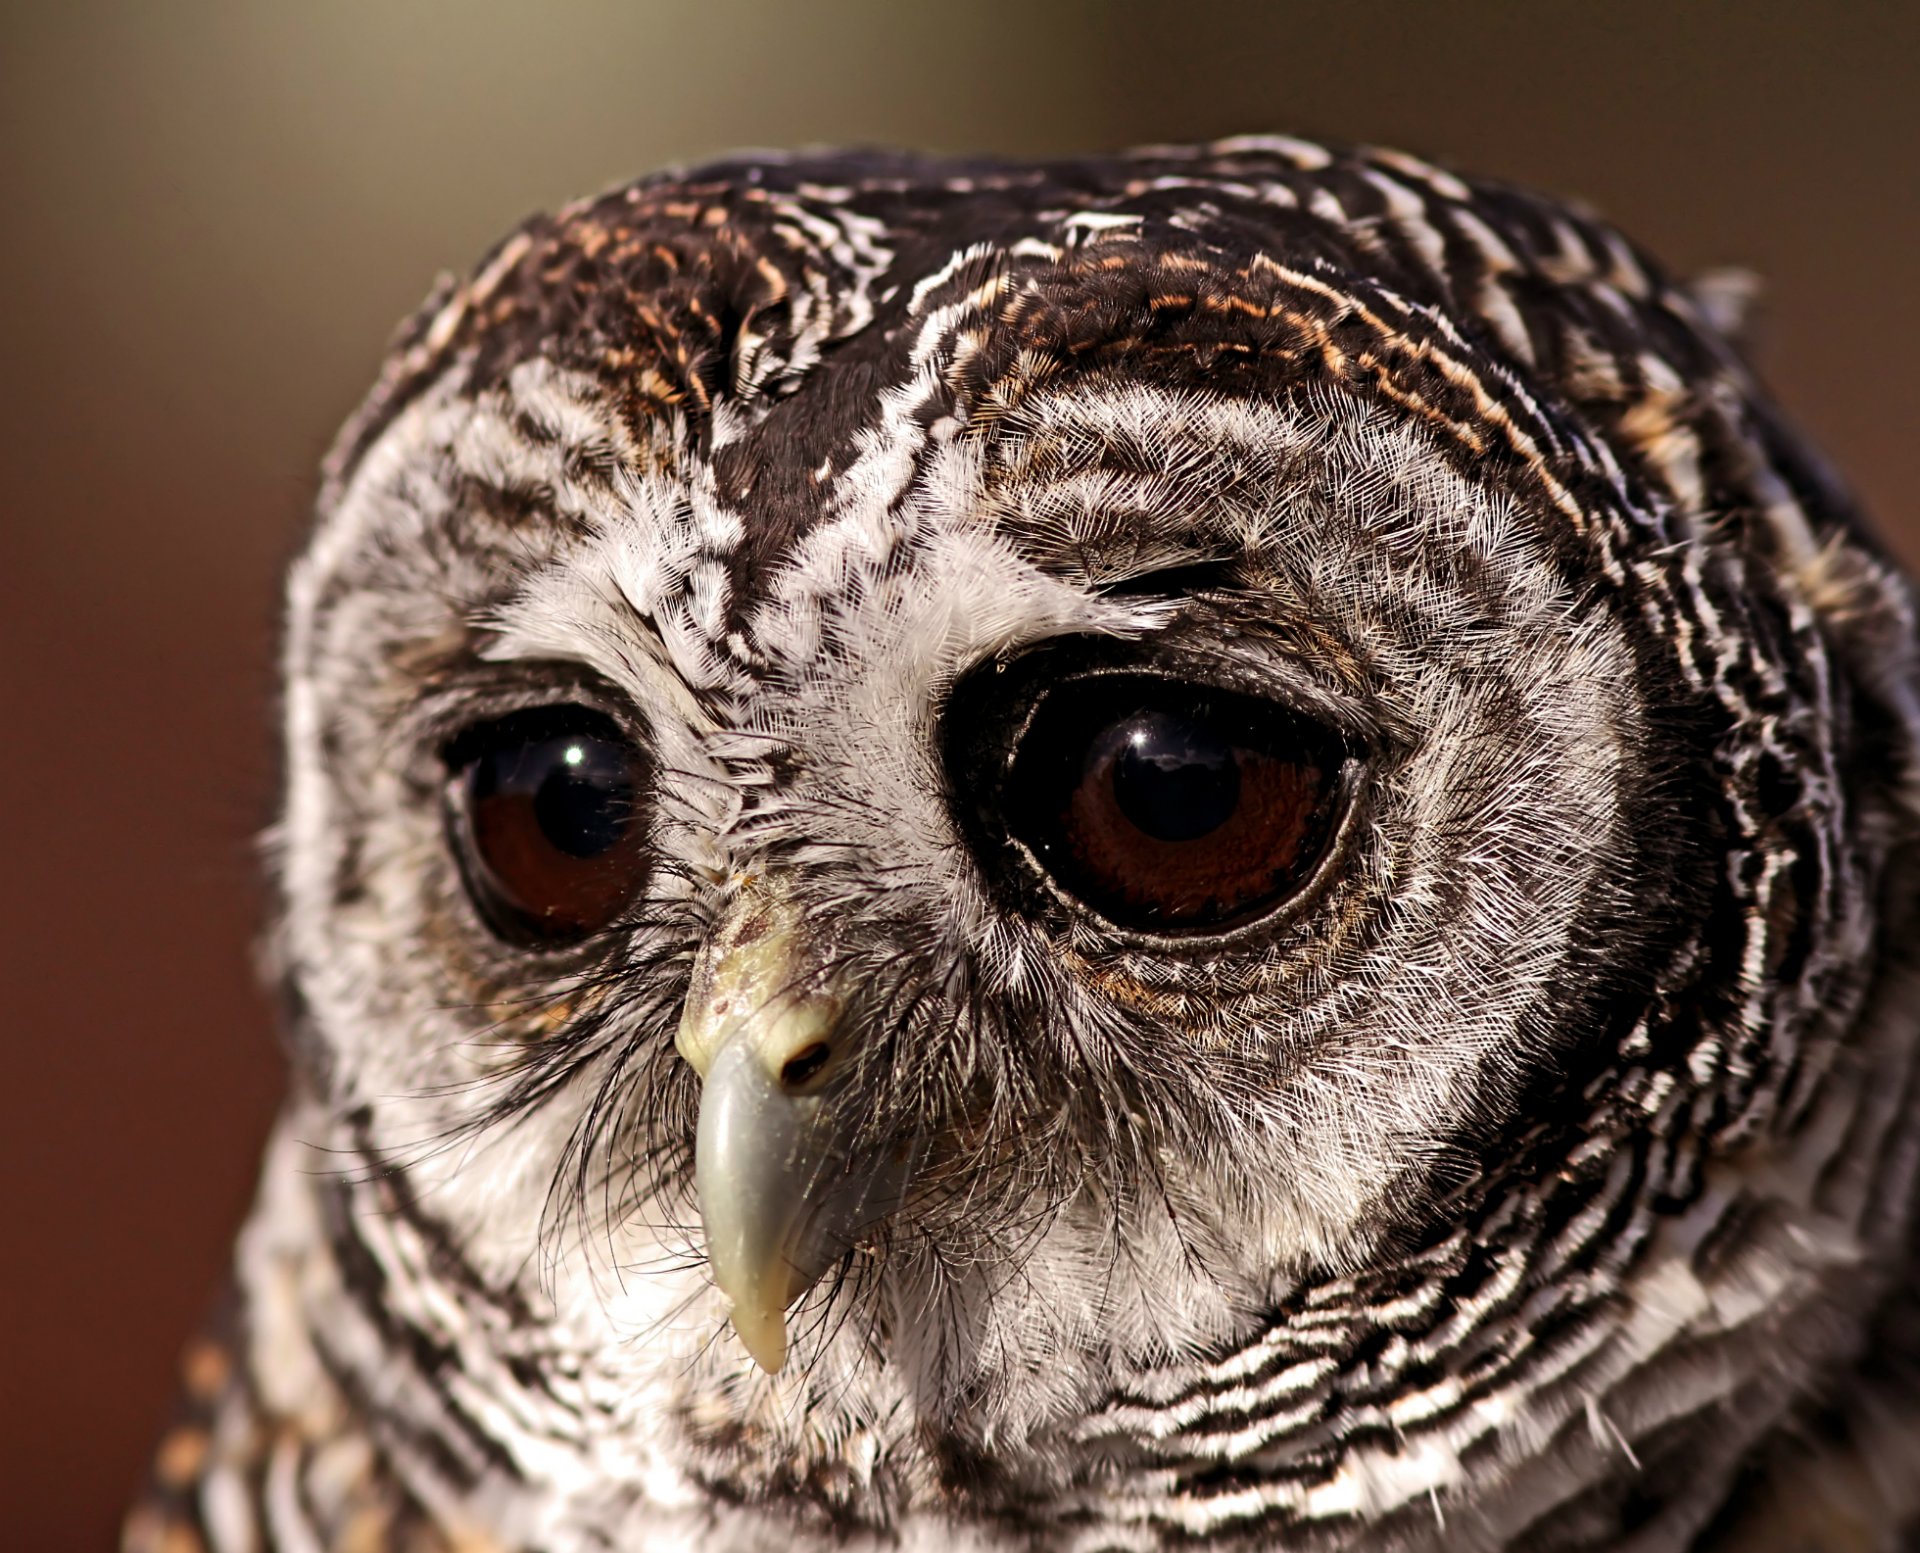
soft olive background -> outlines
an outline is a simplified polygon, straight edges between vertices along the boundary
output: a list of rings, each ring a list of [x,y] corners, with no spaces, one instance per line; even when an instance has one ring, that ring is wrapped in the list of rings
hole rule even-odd
[[[306,5],[54,1],[0,8],[0,940],[6,1020],[0,1103],[0,1543],[22,1550],[104,1547],[168,1402],[176,1349],[217,1288],[281,1079],[269,1005],[253,987],[248,948],[263,906],[252,838],[272,811],[271,715],[277,576],[299,539],[317,455],[373,371],[389,330],[443,268],[463,266],[520,214],[659,165],[740,146],[862,141],[1034,155],[1269,128],[1381,141],[1588,198],[1683,270],[1738,262],[1768,278],[1756,349],[1781,396],[1855,482],[1900,552],[1920,560],[1915,362],[1920,353],[1920,7],[1787,5],[1051,3],[1047,0],[487,4],[474,0],[311,0]]]

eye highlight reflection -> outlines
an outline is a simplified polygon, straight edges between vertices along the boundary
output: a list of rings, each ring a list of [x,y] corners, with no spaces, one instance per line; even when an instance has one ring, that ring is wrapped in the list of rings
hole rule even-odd
[[[529,709],[467,730],[449,747],[448,825],[463,878],[481,916],[501,937],[523,944],[557,948],[610,926],[638,891],[647,870],[643,805],[647,774],[644,756],[609,718],[586,707],[567,705]]]
[[[1150,932],[1220,931],[1266,915],[1298,891],[1311,876],[1335,833],[1344,750],[1331,732],[1272,703],[1224,691],[1155,678],[1100,677],[1056,689],[1042,699],[1018,742],[1002,803],[1009,828],[1060,887],[1121,927]]]

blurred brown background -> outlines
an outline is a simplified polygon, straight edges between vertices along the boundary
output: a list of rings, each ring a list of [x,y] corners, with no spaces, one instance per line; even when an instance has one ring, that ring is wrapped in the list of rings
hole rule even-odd
[[[484,4],[477,0],[338,0],[305,5],[52,1],[0,9],[0,952],[7,1023],[0,1093],[0,1543],[17,1550],[104,1548],[167,1404],[176,1349],[218,1284],[281,1078],[268,1006],[251,984],[248,945],[263,904],[251,839],[270,813],[275,761],[269,729],[277,574],[299,539],[317,455],[372,373],[389,330],[443,268],[463,266],[519,215],[661,164],[755,143],[894,142],[935,149],[1041,154],[1270,128],[1392,143],[1592,200],[1682,270],[1738,262],[1768,279],[1757,347],[1779,394],[1855,482],[1899,551],[1920,561],[1920,394],[1920,7],[1783,4],[1236,4],[1014,0]]]

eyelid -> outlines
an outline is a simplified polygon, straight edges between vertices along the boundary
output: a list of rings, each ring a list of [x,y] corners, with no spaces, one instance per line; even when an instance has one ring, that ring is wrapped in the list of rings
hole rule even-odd
[[[1321,614],[1299,607],[1277,612],[1270,598],[1250,594],[1237,564],[1196,557],[1095,590],[1103,598],[1133,597],[1171,607],[1167,617],[1141,637],[1104,640],[1110,651],[1100,654],[1090,671],[1161,673],[1279,702],[1326,721],[1354,741],[1371,747],[1382,739],[1384,719],[1374,691],[1375,679],[1363,651],[1331,630]],[[1017,658],[1050,653],[1089,638],[1079,634],[1034,643]]]
[[[1351,698],[1330,696],[1321,686],[1296,674],[1220,672],[1224,669],[1245,669],[1244,661],[1229,666],[1210,656],[1191,663],[1149,660],[1141,663],[1115,662],[1077,667],[1045,680],[1027,699],[1015,727],[1010,730],[1011,743],[1017,745],[1046,702],[1078,685],[1104,680],[1163,680],[1174,686],[1201,689],[1272,704],[1281,712],[1320,723],[1339,736],[1353,754],[1376,752],[1383,742],[1381,723],[1371,708]]]
[[[498,722],[514,714],[546,706],[575,706],[607,718],[625,740],[644,750],[653,744],[649,722],[621,691],[584,666],[567,662],[496,664],[475,661],[425,689],[402,710],[389,730],[387,746],[401,761],[426,759],[428,764],[414,768],[414,779],[436,785],[450,769],[448,755],[464,731]]]
[[[1230,591],[1238,582],[1238,567],[1232,559],[1202,556],[1182,560],[1170,565],[1095,585],[1095,591],[1104,596],[1162,595],[1176,597]]]

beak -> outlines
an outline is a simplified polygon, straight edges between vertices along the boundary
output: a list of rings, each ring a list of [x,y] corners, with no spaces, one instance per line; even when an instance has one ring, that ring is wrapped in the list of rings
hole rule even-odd
[[[786,1310],[856,1239],[898,1205],[911,1164],[907,1150],[885,1151],[877,1160],[846,1090],[856,1036],[845,1018],[846,1001],[819,939],[809,936],[799,910],[780,881],[758,878],[743,889],[697,958],[675,1046],[703,1079],[696,1145],[695,1179],[713,1278],[730,1302],[733,1326],[750,1354],[769,1374],[781,1370],[787,1353]]]

